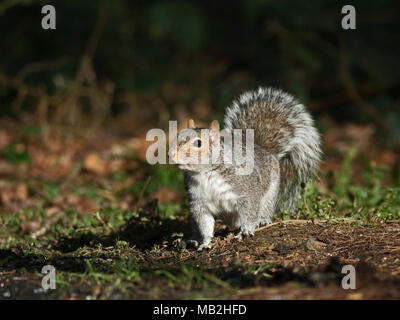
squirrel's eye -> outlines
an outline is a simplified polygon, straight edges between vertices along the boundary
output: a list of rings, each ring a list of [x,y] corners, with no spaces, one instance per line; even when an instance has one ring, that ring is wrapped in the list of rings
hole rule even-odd
[[[194,141],[193,144],[194,146],[198,148],[201,147],[201,140],[198,139]]]

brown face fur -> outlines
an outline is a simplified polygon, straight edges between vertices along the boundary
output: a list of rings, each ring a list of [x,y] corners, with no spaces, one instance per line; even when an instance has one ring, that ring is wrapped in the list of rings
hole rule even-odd
[[[183,169],[194,170],[204,164],[203,159],[209,159],[210,150],[210,143],[212,143],[212,135],[217,129],[219,133],[219,125],[217,121],[213,121],[207,134],[201,132],[205,128],[196,128],[194,122],[191,118],[188,123],[188,128],[181,131],[178,136],[178,141],[175,140],[169,151],[169,159]],[[180,141],[179,137],[184,137],[184,141]]]

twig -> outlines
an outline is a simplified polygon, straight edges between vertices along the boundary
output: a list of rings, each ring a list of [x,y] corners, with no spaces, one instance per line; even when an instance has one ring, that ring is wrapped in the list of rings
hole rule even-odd
[[[14,212],[5,222],[1,224],[0,228],[0,232],[3,233],[3,232],[7,234],[9,236],[11,236],[11,234],[7,228],[7,226],[10,221],[18,212]]]
[[[74,179],[80,174],[83,164],[82,165],[82,160],[79,160],[79,161],[75,163],[71,170],[69,171],[68,175],[62,183],[60,184],[59,189],[61,190],[65,190]]]
[[[113,227],[111,224],[112,223],[107,223],[100,217],[100,213],[97,211],[95,215],[99,222],[105,226],[107,226],[114,231],[115,231],[114,225]]]
[[[49,230],[52,225],[56,223],[62,218],[65,216],[65,212],[63,211],[59,211],[58,213],[51,218],[47,220],[46,221],[42,228],[31,234],[31,236],[33,239],[37,239],[37,238],[42,236]]]
[[[77,71],[73,82],[68,90],[62,103],[55,114],[55,123],[58,123],[68,115],[72,123],[74,123],[77,106],[80,95],[86,81],[91,85],[97,87],[96,75],[93,69],[91,61],[96,50],[100,38],[103,32],[108,12],[108,1],[100,1],[99,3],[97,20],[92,34],[88,41],[84,52],[81,57],[79,67]]]
[[[259,231],[266,229],[279,224],[288,224],[305,223],[310,223],[315,224],[313,223],[317,220],[301,220],[291,219],[289,220],[284,220],[275,222],[262,227],[258,228],[255,230],[256,232]],[[327,220],[319,220],[321,221],[316,221],[318,222],[322,222]]]
[[[307,184],[306,186],[303,193],[303,199],[304,205],[306,209],[308,214],[310,214],[311,211],[310,210],[307,203],[306,195],[307,189]],[[300,214],[300,211],[299,212]]]
[[[266,229],[279,224],[297,224],[295,223],[302,224],[307,223],[316,224],[332,222],[339,221],[352,221],[355,219],[349,218],[333,218],[331,219],[312,220],[300,219],[302,220],[293,219],[278,221],[264,226],[256,229],[255,231],[260,231],[264,229]]]
[[[87,56],[89,60],[91,60],[97,47],[100,38],[103,32],[108,13],[108,1],[102,0],[104,1],[100,1],[98,9],[98,15],[95,27],[93,32],[89,40],[85,51],[85,55]]]
[[[145,183],[142,188],[137,201],[134,207],[134,211],[137,211],[138,206],[144,195],[144,193],[148,185],[152,178],[152,176],[148,176],[145,182]]]
[[[10,221],[18,212],[14,212],[2,225],[2,228],[6,228],[6,227]]]
[[[26,77],[33,73],[48,71],[54,70],[59,68],[70,62],[70,58],[66,56],[61,56],[63,57],[60,57],[55,60],[47,60],[43,61],[33,62],[23,67],[17,74],[15,78],[19,80],[19,81],[23,81]]]

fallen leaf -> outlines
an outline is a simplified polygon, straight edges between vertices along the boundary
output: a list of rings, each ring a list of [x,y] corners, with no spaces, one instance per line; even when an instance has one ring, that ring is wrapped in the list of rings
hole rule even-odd
[[[109,165],[111,173],[112,172],[113,172],[123,169],[125,165],[125,161],[124,161],[120,159],[115,159],[111,161]]]
[[[21,183],[17,185],[15,193],[15,197],[20,200],[26,200],[28,196],[28,192],[27,187],[24,183]]]
[[[148,147],[154,143],[153,141],[147,141],[145,136],[141,136],[143,137],[136,137],[129,140],[126,145],[130,149],[134,151],[136,156],[140,159],[142,160],[146,160],[146,155]]]
[[[107,172],[105,161],[102,160],[98,155],[94,153],[90,153],[85,157],[84,162],[84,168],[89,171],[100,175],[105,175]]]
[[[48,217],[49,217],[53,216],[56,212],[60,211],[60,208],[59,208],[55,206],[51,207],[50,207],[46,209],[46,213]]]
[[[0,198],[2,203],[6,204],[10,202],[13,198],[14,197],[14,193],[12,189],[10,188],[2,188],[0,191]]]
[[[16,170],[14,165],[13,165],[9,162],[4,160],[0,160],[0,175],[10,175],[14,173],[15,173]]]
[[[32,233],[40,229],[41,228],[41,224],[39,222],[35,221],[26,221],[21,223],[22,230],[27,233]]]
[[[0,150],[2,150],[9,146],[10,142],[10,138],[8,134],[5,130],[0,130]]]
[[[347,298],[351,300],[359,300],[363,298],[363,293],[351,293],[347,295]]]
[[[166,188],[161,188],[154,192],[154,197],[158,199],[158,203],[162,205],[165,204],[173,202],[179,197],[178,193],[170,189]]]
[[[383,151],[379,156],[377,160],[378,163],[381,164],[389,166],[393,166],[395,163],[397,159],[397,155],[394,152],[386,150],[387,151]]]
[[[76,205],[76,209],[80,212],[84,213],[88,213],[95,212],[99,210],[99,206],[96,202],[89,198],[85,196],[81,197],[79,203]]]
[[[326,244],[321,241],[319,241],[313,238],[309,238],[306,243],[306,248],[312,251],[314,251],[316,252],[321,250],[325,248],[326,246]]]

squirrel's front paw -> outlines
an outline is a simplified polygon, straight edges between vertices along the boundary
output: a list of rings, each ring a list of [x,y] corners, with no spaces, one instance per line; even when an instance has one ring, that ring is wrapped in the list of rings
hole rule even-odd
[[[199,245],[197,240],[190,239],[188,240],[182,240],[180,243],[180,247],[183,248],[192,247],[197,248]]]
[[[240,241],[244,238],[243,237],[242,232],[238,232],[234,237],[235,240]]]
[[[244,237],[250,236],[254,236],[254,230],[242,230],[236,234],[234,238],[235,239],[239,241],[243,240]]]
[[[202,251],[204,249],[209,249],[211,248],[209,244],[210,243],[205,243],[201,244],[198,248],[197,251]]]

